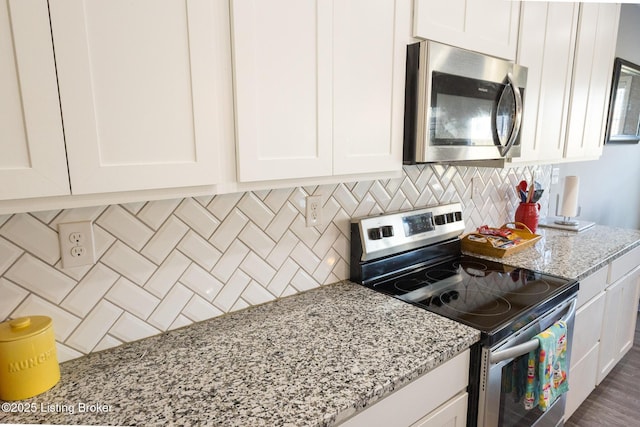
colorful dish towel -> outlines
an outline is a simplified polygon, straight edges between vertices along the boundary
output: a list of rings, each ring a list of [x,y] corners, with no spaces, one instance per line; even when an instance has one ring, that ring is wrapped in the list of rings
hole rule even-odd
[[[547,411],[559,396],[568,391],[567,370],[567,324],[563,321],[557,321],[551,327],[535,336],[539,341],[539,348],[529,353],[528,360],[527,383],[524,401],[525,409],[529,410],[538,407],[543,411]]]

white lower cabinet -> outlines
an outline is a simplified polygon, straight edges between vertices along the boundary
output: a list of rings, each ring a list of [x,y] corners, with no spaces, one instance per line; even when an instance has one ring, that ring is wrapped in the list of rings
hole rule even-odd
[[[565,422],[569,418],[588,396],[595,389],[598,363],[598,356],[600,345],[596,344],[585,356],[574,365],[572,355],[572,363],[569,376],[569,380],[570,388],[567,394],[565,410]]]
[[[606,289],[605,317],[602,328],[601,345],[599,356],[597,383],[598,385],[629,350],[633,344],[638,306],[638,288],[640,272],[640,267],[622,278]]]
[[[633,345],[640,292],[640,246],[580,281],[580,286],[573,338],[569,379],[570,388],[568,393],[564,419],[567,420],[621,359]]]
[[[468,394],[465,392],[447,402],[422,419],[411,426],[412,427],[459,427],[466,426],[468,399]]]
[[[569,379],[570,387],[567,397],[567,405],[565,411],[565,420],[569,417],[586,397],[592,392],[596,385],[596,374],[598,359],[598,353],[602,322],[605,304],[605,294],[602,290],[598,295],[590,300],[579,308],[576,313],[573,337]]]
[[[399,427],[405,426],[409,427],[462,426],[466,425],[467,401],[468,397],[466,391],[468,380],[470,351],[467,350],[407,385],[344,422],[342,427],[386,427],[390,426]]]

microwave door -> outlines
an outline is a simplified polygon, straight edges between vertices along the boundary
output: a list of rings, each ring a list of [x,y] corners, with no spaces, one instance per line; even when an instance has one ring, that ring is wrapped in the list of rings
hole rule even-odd
[[[523,104],[521,90],[515,83],[511,74],[509,72],[506,77],[504,87],[497,100],[493,112],[492,116],[494,138],[495,144],[499,147],[500,155],[505,158],[512,148],[517,140],[519,135],[522,121],[522,106]]]

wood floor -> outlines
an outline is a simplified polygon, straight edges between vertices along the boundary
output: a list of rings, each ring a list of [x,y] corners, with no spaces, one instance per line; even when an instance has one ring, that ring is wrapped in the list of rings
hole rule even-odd
[[[586,401],[579,407],[564,425],[568,427],[580,427],[623,426],[628,427],[640,425],[640,314],[636,326],[634,346],[590,395]]]

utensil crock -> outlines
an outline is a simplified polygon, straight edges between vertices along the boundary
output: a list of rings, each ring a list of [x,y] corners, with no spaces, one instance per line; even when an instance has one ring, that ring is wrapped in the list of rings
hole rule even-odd
[[[55,340],[51,318],[46,316],[28,316],[0,323],[0,399],[9,401],[26,399],[35,396],[52,388],[60,379],[59,365],[57,359]]]
[[[515,214],[515,221],[525,224],[534,234],[537,228],[539,220],[539,212],[541,207],[539,203],[520,203],[517,208]]]

